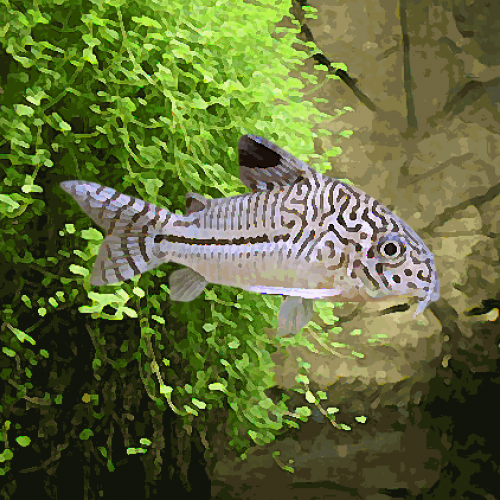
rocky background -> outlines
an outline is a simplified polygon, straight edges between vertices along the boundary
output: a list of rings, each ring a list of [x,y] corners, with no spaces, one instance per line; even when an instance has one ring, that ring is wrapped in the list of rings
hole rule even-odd
[[[327,325],[319,315],[314,319],[328,334],[328,342],[312,330],[307,336],[314,348],[288,348],[286,353],[275,353],[277,393],[296,387],[297,357],[310,364],[308,389],[323,390],[327,396],[309,422],[294,435],[254,451],[245,462],[236,465],[229,457],[217,464],[214,494],[219,498],[369,499],[408,498],[500,498],[500,461],[494,411],[499,392],[498,386],[500,279],[499,239],[500,169],[500,3],[485,0],[451,1],[312,0],[293,3],[292,17],[301,23],[303,39],[314,43],[308,72],[320,75],[320,84],[309,88],[313,96],[324,99],[317,105],[324,112],[353,108],[333,122],[321,125],[337,132],[352,130],[353,134],[336,135],[328,144],[317,141],[317,154],[337,144],[342,150],[328,175],[345,178],[380,201],[414,228],[434,254],[441,284],[441,297],[416,320],[412,319],[413,307],[401,300],[387,303],[341,304],[332,311],[339,320]],[[338,407],[338,422],[345,422],[351,430],[339,429],[324,416],[324,407]],[[308,6],[318,9],[316,19],[310,17]],[[349,354],[353,352],[364,353],[362,360]],[[337,62],[346,64],[347,70],[338,70]],[[364,424],[354,418],[366,415]]]

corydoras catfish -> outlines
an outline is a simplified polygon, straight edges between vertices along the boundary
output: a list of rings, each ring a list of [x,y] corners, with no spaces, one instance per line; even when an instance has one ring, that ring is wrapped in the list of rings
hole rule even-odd
[[[241,182],[253,192],[227,198],[212,199],[193,193],[186,194],[186,215],[176,215],[166,209],[92,182],[74,180],[62,182],[61,187],[72,196],[93,221],[107,232],[97,256],[90,281],[97,286],[123,281],[169,262],[176,262],[186,267],[172,273],[169,279],[170,298],[175,301],[191,301],[201,294],[208,283],[236,287],[253,292],[285,296],[278,318],[278,335],[295,334],[312,319],[314,299],[338,302],[356,302],[375,301],[404,296],[412,296],[418,298],[417,315],[439,297],[439,283],[433,255],[414,231],[390,210],[359,189],[322,174],[268,140],[254,135],[243,135],[238,143]]]

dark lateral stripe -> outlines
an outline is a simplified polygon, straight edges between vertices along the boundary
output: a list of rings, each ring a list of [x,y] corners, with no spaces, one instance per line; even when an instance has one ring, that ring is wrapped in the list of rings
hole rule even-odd
[[[168,235],[156,235],[154,239],[154,243],[159,243],[162,241],[166,241],[170,243],[179,243],[191,245],[243,245],[263,243],[271,243],[271,242],[277,243],[281,241],[287,242],[290,237],[290,233],[285,235],[275,236],[272,241],[271,241],[268,235],[264,235],[253,237],[244,237],[228,239],[218,239],[214,238],[204,239],[191,238]]]

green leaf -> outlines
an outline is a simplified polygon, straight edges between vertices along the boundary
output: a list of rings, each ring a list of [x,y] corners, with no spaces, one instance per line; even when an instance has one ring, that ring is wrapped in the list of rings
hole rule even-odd
[[[76,264],[71,264],[69,267],[69,271],[73,273],[74,274],[81,275],[85,277],[89,275],[89,270],[81,266],[75,265]]]
[[[328,303],[321,303],[320,301],[316,301],[315,305],[318,312],[322,321],[328,325],[333,325],[337,322],[339,318],[333,314],[334,304]]]
[[[202,401],[199,400],[195,398],[192,399],[193,404],[199,408],[200,409],[205,409],[207,405]]]
[[[339,410],[339,409],[335,407],[328,407],[330,408],[326,408],[328,409],[326,410],[328,414],[334,414],[340,411]]]
[[[93,36],[87,33],[82,36],[83,41],[90,47],[93,47],[100,44],[101,43],[99,39],[92,37]]]
[[[83,59],[88,62],[95,65],[97,64],[97,59],[90,48],[85,48],[83,51]]]
[[[9,211],[13,211],[19,208],[20,206],[17,202],[12,199],[10,195],[8,195],[0,194],[0,202],[1,202],[5,204],[10,206]]]
[[[79,437],[82,440],[87,440],[95,435],[91,429],[85,429],[80,432]]]
[[[305,396],[306,400],[310,403],[315,403],[316,400],[312,392],[310,391],[306,391]]]
[[[256,431],[252,430],[248,430],[248,434],[252,439],[252,440],[256,442],[258,438],[258,435]]]
[[[134,16],[133,15],[132,20],[138,24],[143,25],[149,27],[153,27],[157,29],[161,29],[162,27],[160,23],[159,23],[155,20],[145,16],[138,17]]]
[[[34,110],[30,107],[22,104],[19,104],[14,106],[15,111],[18,115],[23,116],[31,116],[34,114]]]
[[[185,410],[186,410],[186,413],[189,414],[197,416],[199,415],[198,411],[191,407],[187,405],[183,405]]]
[[[1,455],[0,453],[0,462],[2,462],[12,460],[13,456],[13,452],[9,449],[7,447]]]
[[[34,23],[39,24],[48,24],[51,22],[38,10],[30,9],[26,10],[31,17]]]
[[[349,137],[353,135],[353,131],[351,130],[344,130],[346,131],[341,131],[339,134],[340,136],[348,138]]]
[[[226,391],[226,387],[221,383],[213,383],[208,385],[209,390],[225,392]]]
[[[103,236],[101,232],[100,232],[94,228],[90,228],[87,230],[82,230],[81,232],[81,236],[83,239],[90,240],[99,241],[103,240]]]
[[[159,323],[164,325],[165,323],[165,322],[164,318],[158,316],[153,314],[151,317],[154,320]]]
[[[36,343],[36,342],[32,337],[20,330],[14,327],[9,324],[7,324],[8,327],[14,334],[21,343],[25,341],[26,340],[32,344],[33,345],[37,344]]]
[[[318,397],[322,400],[326,400],[327,398],[327,394],[323,391],[317,391],[317,393],[316,393]]]
[[[160,393],[165,395],[169,395],[173,392],[173,388],[170,386],[168,386],[163,384],[163,385],[160,386]]]
[[[295,409],[295,413],[302,417],[308,417],[310,416],[312,412],[310,408],[305,406],[301,407],[299,407]]]
[[[208,107],[208,103],[204,100],[200,97],[202,96],[196,95],[191,101],[190,105],[194,108],[202,109],[206,109]]]
[[[139,297],[139,298],[143,298],[145,295],[145,293],[143,289],[138,287],[134,287],[132,291],[134,294],[135,295]]]
[[[28,445],[32,442],[31,441],[30,437],[26,436],[18,436],[16,439],[16,441],[20,446],[25,447],[30,446]]]
[[[43,188],[41,186],[35,185],[31,184],[33,185],[23,185],[21,189],[24,193],[37,192],[43,192]]]
[[[30,298],[27,296],[23,294],[21,297],[21,299],[25,304],[27,307],[31,309],[32,308],[32,304]]]
[[[152,168],[158,164],[162,159],[162,153],[159,147],[153,146],[146,146],[146,147],[138,145],[137,148],[140,154],[148,163],[147,168]],[[163,183],[158,179],[146,179],[143,181],[148,181],[152,182],[159,187],[161,187]]]
[[[142,448],[127,448],[126,452],[128,455],[143,454],[147,452],[148,451]]]
[[[134,309],[128,308],[130,307],[121,306],[117,311],[117,313],[123,312],[124,313],[128,316],[132,318],[136,318],[138,317],[137,313]]]

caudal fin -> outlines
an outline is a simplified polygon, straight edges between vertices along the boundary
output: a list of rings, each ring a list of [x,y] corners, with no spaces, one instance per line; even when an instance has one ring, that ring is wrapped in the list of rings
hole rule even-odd
[[[137,198],[120,193],[113,189],[92,182],[80,181],[64,181],[59,185],[73,197],[84,211],[91,217],[94,222],[106,230],[107,235],[99,250],[93,269],[91,277],[91,284],[98,286],[126,280],[134,276],[155,268],[162,264],[166,260],[155,257],[153,253],[155,246],[154,237],[164,229],[172,215],[168,210],[161,208]]]

